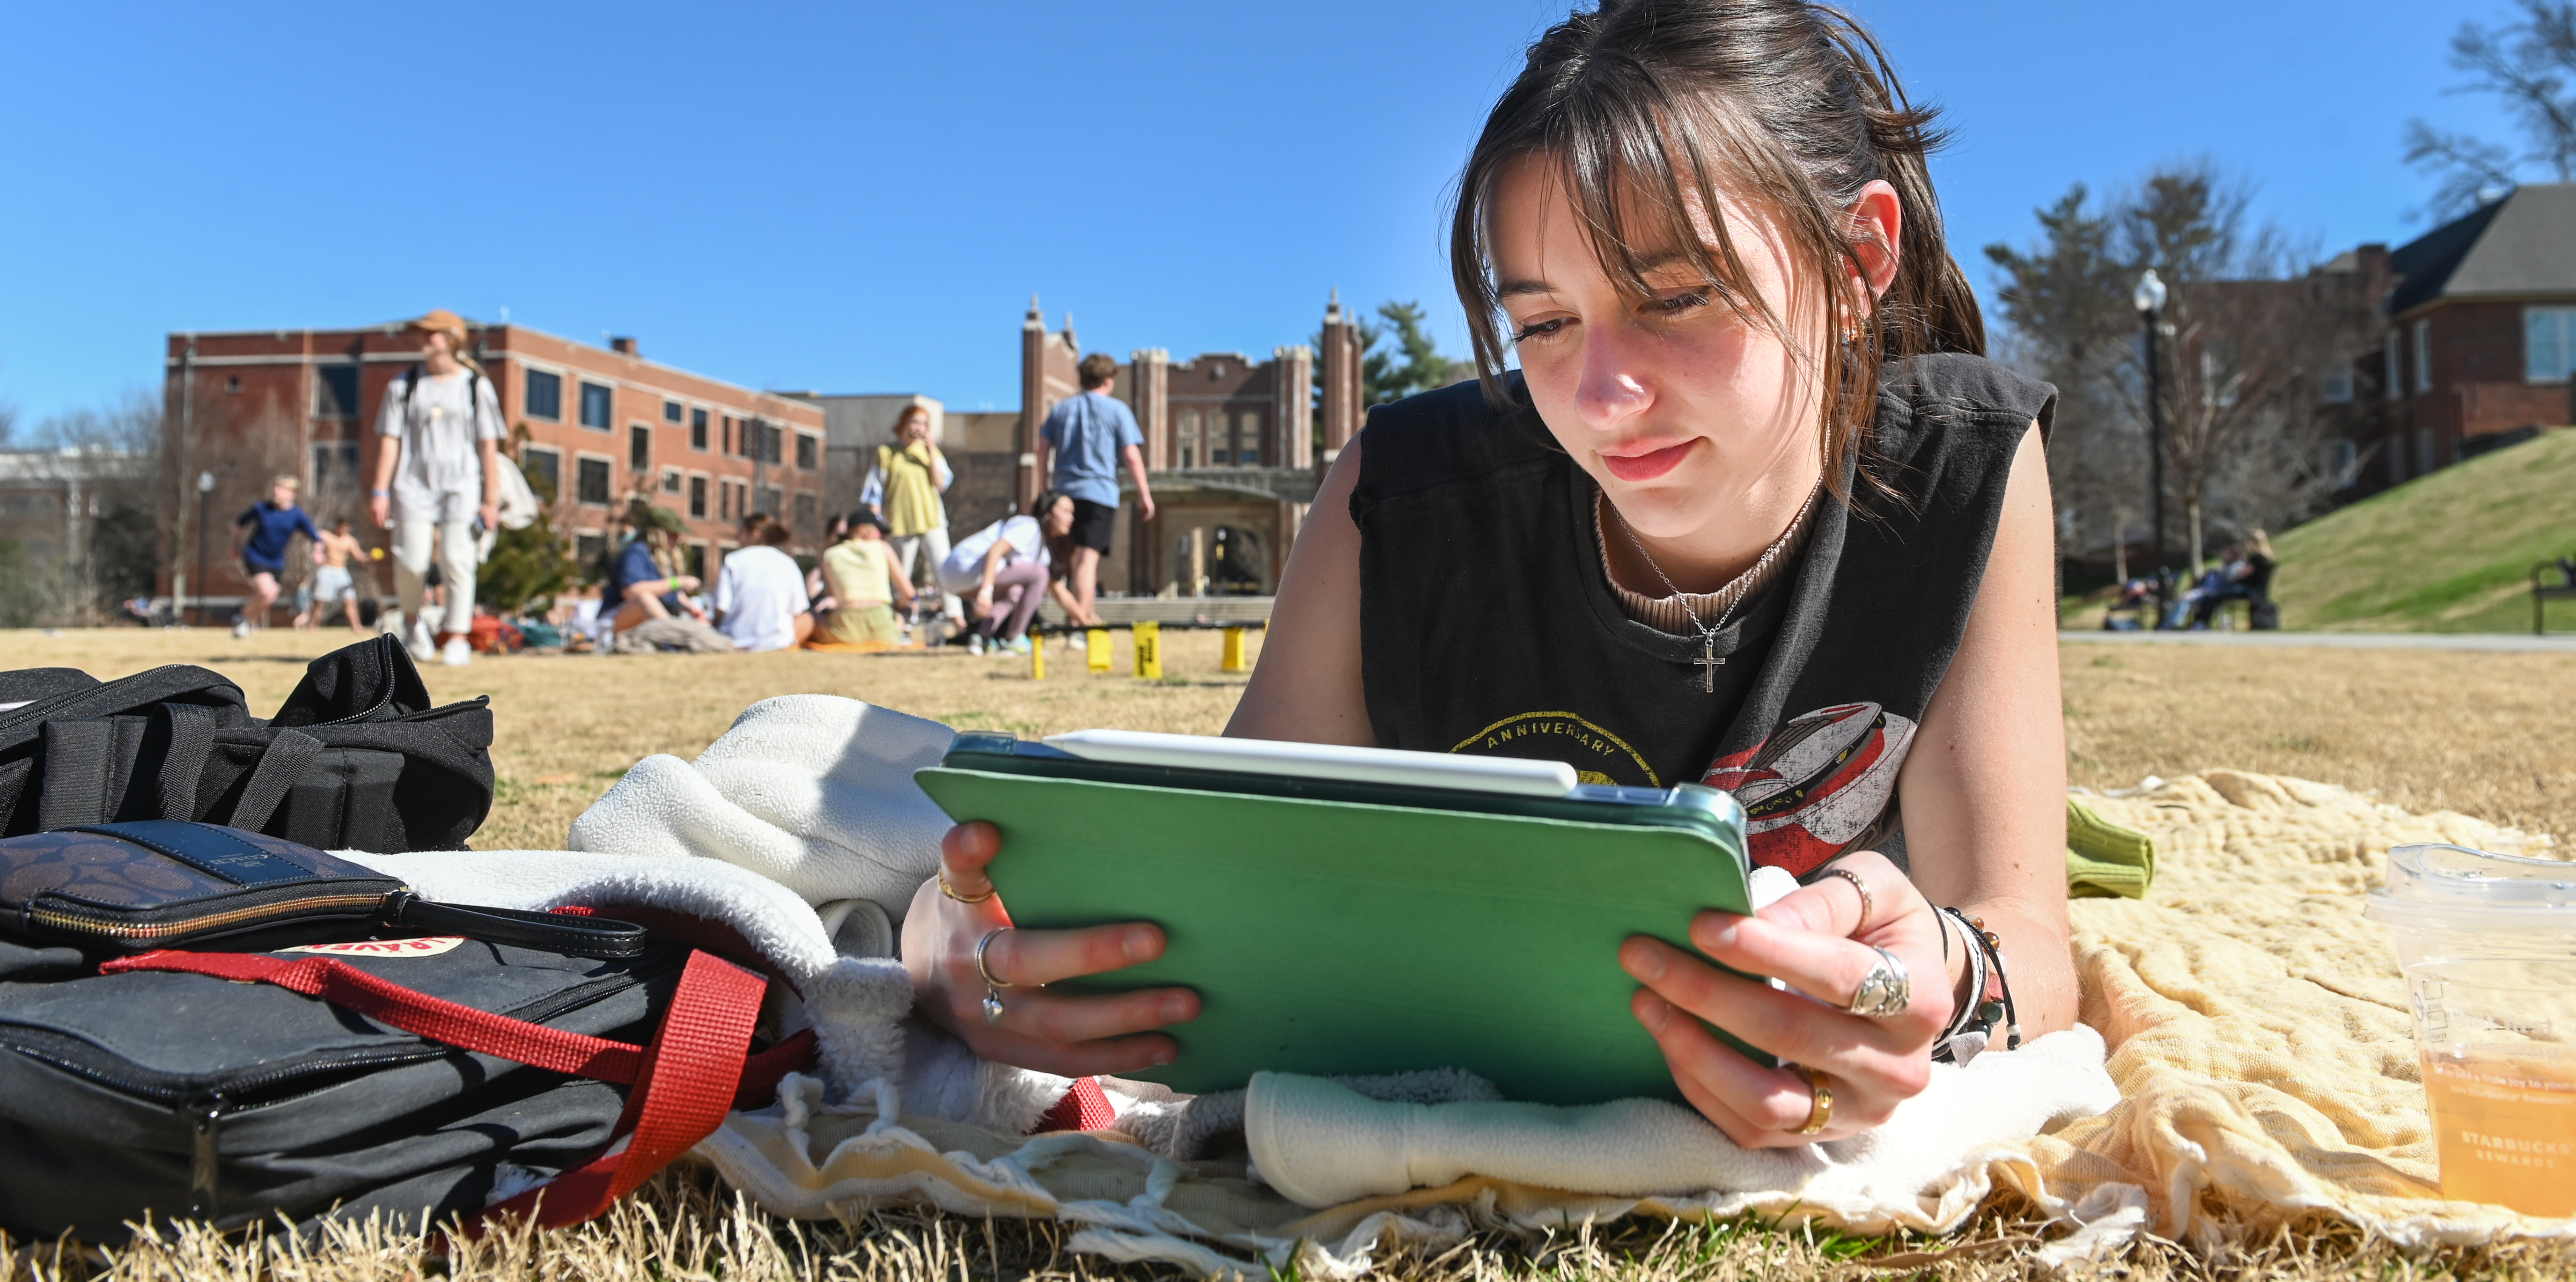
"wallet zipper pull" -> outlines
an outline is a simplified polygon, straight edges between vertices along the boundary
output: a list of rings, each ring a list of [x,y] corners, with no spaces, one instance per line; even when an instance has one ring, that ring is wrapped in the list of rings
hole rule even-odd
[[[212,1222],[218,1215],[218,1167],[220,1159],[218,1125],[225,1100],[219,1092],[182,1106],[181,1113],[191,1122],[193,1135],[191,1167],[188,1195],[188,1215]]]

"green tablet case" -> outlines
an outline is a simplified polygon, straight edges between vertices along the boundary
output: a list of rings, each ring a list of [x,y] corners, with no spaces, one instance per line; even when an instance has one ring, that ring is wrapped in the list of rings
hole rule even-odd
[[[1202,995],[1201,1017],[1169,1029],[1181,1048],[1175,1064],[1129,1075],[1197,1094],[1243,1086],[1256,1070],[1354,1075],[1457,1066],[1489,1078],[1511,1099],[1572,1105],[1628,1097],[1680,1098],[1657,1045],[1629,1012],[1636,984],[1616,962],[1622,940],[1648,933],[1688,950],[1687,927],[1697,909],[1748,910],[1747,872],[1738,824],[1658,826],[1648,816],[1617,823],[1452,810],[1433,807],[1267,796],[940,767],[917,772],[919,785],[955,819],[994,821],[1004,840],[990,873],[1017,926],[1058,929],[1146,919],[1164,926],[1170,945],[1157,962],[1054,986],[1066,992],[1103,992],[1162,985],[1188,986]]]

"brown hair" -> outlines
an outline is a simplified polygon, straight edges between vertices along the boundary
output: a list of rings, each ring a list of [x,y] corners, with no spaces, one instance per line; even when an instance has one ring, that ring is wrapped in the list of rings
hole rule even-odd
[[[751,533],[753,543],[760,546],[778,547],[790,543],[795,538],[795,532],[789,524],[770,515],[763,514],[761,521]]]
[[[1107,353],[1095,352],[1083,358],[1078,367],[1078,374],[1082,387],[1085,391],[1107,384],[1115,377],[1118,367],[1116,360]]]
[[[1936,112],[1910,103],[1876,40],[1850,16],[1805,0],[1605,0],[1549,29],[1528,49],[1526,67],[1493,108],[1461,178],[1451,237],[1452,270],[1487,400],[1500,409],[1515,404],[1504,378],[1505,335],[1485,231],[1499,179],[1512,161],[1545,155],[1582,217],[1594,256],[1622,289],[1647,297],[1642,255],[1671,247],[1708,280],[1716,297],[1743,319],[1771,332],[1805,358],[1784,317],[1745,287],[1743,263],[1718,214],[1721,190],[1758,201],[1777,219],[1794,264],[1822,281],[1827,335],[1854,332],[1825,378],[1821,436],[1827,485],[1845,499],[1842,464],[1866,448],[1882,361],[1931,352],[1983,353],[1984,328],[1975,295],[1948,250],[1926,157],[1945,137],[1931,127]],[[1865,184],[1880,179],[1894,187],[1903,208],[1896,277],[1875,307],[1843,267],[1861,260],[1847,210]],[[1693,228],[1693,209],[1706,210],[1714,245]]]

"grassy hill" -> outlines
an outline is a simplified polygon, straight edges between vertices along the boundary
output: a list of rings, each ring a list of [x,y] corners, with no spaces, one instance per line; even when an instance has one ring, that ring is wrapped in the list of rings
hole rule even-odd
[[[2529,573],[2533,563],[2576,553],[2576,431],[2562,430],[2438,471],[2278,535],[2279,568],[2273,588],[2287,630],[2494,632],[2526,631],[2530,628]],[[2549,627],[2576,631],[2576,600],[2549,603]]]

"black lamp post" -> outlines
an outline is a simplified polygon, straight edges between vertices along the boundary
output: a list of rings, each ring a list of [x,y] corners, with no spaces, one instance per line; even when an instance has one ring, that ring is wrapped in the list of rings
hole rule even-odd
[[[2145,331],[2145,355],[2150,426],[2152,538],[2154,559],[2161,585],[2166,564],[2164,537],[2165,530],[2164,431],[2157,343],[2161,310],[2169,294],[2166,286],[2151,267],[2141,275],[2133,293],[2133,304],[2140,313]]]

